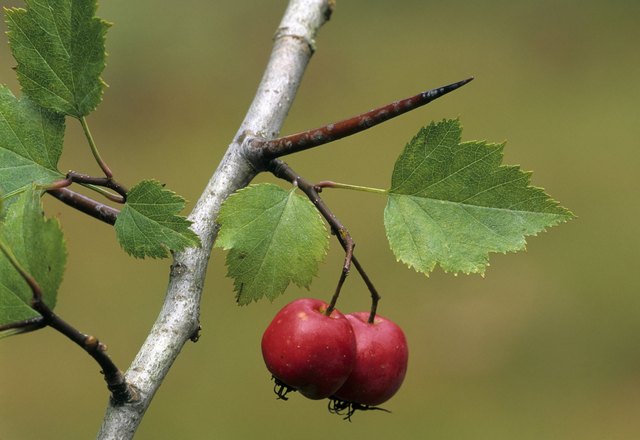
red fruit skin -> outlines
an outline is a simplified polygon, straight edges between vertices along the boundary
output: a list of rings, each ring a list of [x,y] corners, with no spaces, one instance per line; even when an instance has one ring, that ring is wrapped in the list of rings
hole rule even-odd
[[[278,379],[310,399],[321,399],[331,396],[345,381],[353,369],[356,355],[356,344],[354,334],[349,322],[342,313],[334,309],[330,316],[323,315],[329,305],[320,300],[307,298],[294,300],[279,311],[263,334],[261,346],[264,360],[269,371]]]
[[[356,312],[345,316],[352,326],[356,339],[357,354],[354,368],[344,385],[334,395],[337,399],[373,406],[379,405],[392,397],[399,389],[404,379],[407,370],[408,358],[408,348],[405,336],[399,325],[377,314],[373,324],[368,324],[369,312]]]

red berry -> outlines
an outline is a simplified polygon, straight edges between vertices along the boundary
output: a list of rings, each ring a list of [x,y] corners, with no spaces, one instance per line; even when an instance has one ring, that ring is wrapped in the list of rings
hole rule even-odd
[[[271,323],[264,332],[261,345],[264,360],[268,369],[276,379],[311,399],[321,399],[331,396],[345,381],[353,369],[356,353],[356,344],[353,331],[349,322],[339,311],[334,309],[330,316],[325,315],[328,305],[323,301],[305,298],[293,301],[278,312]]]
[[[345,401],[363,405],[376,406],[391,398],[400,387],[406,374],[408,359],[408,349],[405,335],[398,325],[387,319],[377,315],[373,324],[368,324],[369,312],[359,312],[346,315],[352,327],[356,338],[357,354],[354,369],[342,387],[334,393],[334,397]]]

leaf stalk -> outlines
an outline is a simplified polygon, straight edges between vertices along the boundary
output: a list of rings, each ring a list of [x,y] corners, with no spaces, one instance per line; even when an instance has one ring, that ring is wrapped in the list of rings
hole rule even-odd
[[[106,163],[102,158],[97,147],[92,135],[85,117],[83,116],[79,119],[86,138],[89,144],[92,153],[96,161],[103,172],[107,178],[112,178],[113,174],[112,172]]]
[[[321,181],[316,184],[315,187],[318,192],[325,188],[340,189],[344,189],[356,191],[372,193],[379,194],[388,194],[388,190],[382,189],[363,186],[341,183],[330,181]]]

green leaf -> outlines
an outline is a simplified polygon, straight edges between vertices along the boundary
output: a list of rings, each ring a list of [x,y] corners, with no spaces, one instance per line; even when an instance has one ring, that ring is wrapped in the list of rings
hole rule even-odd
[[[95,109],[101,100],[103,89],[105,85],[100,76],[105,66],[105,50],[104,43],[106,31],[110,25],[94,16],[97,5],[96,0],[25,0],[27,10],[18,8],[5,9],[9,40],[12,52],[17,62],[17,75],[24,93],[41,106],[54,111],[79,118],[88,114]]]
[[[200,245],[199,237],[189,227],[192,223],[184,217],[177,215],[185,207],[185,200],[174,192],[166,189],[159,182],[152,180],[146,180],[141,182],[128,192],[126,204],[118,216],[115,225],[116,234],[122,248],[131,255],[137,258],[151,257],[156,258],[165,258],[169,255],[167,251],[180,251],[188,247]]]
[[[425,127],[409,142],[395,164],[388,201],[384,214],[385,226],[390,245],[397,259],[427,275],[438,263],[446,272],[483,273],[488,265],[488,252],[510,252],[525,249],[525,236],[535,235],[549,227],[569,220],[574,216],[540,189],[529,185],[531,173],[521,171],[519,167],[501,165],[504,145],[475,141],[461,143],[461,128],[458,120],[445,120]]]
[[[328,235],[324,224],[318,212],[307,199],[295,194],[295,188],[287,191],[273,184],[257,184],[243,189],[230,196],[223,205],[217,220],[221,226],[215,246],[229,250],[227,257],[228,276],[233,278],[238,303],[244,305],[260,299],[264,296],[272,300],[284,292],[291,281],[301,287],[308,288],[318,269],[319,264],[325,257],[328,246]]]
[[[0,228],[0,239],[13,255],[23,269],[35,279],[41,288],[44,302],[52,309],[55,307],[58,289],[61,283],[66,263],[66,249],[63,235],[57,220],[44,218],[40,198],[40,192],[32,188],[17,196],[14,201],[8,208]],[[29,306],[33,294],[27,283],[4,253],[0,251],[0,325],[17,322],[41,316]]]
[[[8,195],[34,183],[47,184],[64,177],[56,167],[62,151],[65,126],[63,116],[43,109],[33,104],[27,97],[17,100],[7,87],[0,85],[0,190],[3,194]]]

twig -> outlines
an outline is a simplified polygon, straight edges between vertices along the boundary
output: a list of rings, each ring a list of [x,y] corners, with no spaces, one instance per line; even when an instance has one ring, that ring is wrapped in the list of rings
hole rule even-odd
[[[112,199],[113,200],[123,204],[126,201],[126,197],[128,192],[127,188],[115,180],[111,177],[94,177],[72,171],[68,171],[66,178],[73,182],[94,185],[111,189],[116,192],[121,196],[122,200]]]
[[[380,297],[375,287],[366,272],[353,253],[355,245],[348,231],[344,226],[323,201],[318,192],[316,185],[311,184],[299,175],[290,167],[286,163],[279,159],[273,159],[268,168],[271,173],[277,177],[295,184],[303,191],[329,224],[333,233],[336,237],[345,251],[345,258],[340,278],[334,294],[331,301],[327,314],[329,314],[335,305],[341,288],[349,272],[351,263],[355,266],[370,292],[372,300],[371,313],[368,321],[372,323],[374,319]]]
[[[362,114],[347,119],[310,130],[271,140],[254,139],[250,146],[257,150],[262,160],[266,162],[271,159],[298,152],[328,143],[360,132],[429,103],[436,99],[461,87],[474,79],[472,77],[465,80],[434,89],[426,91],[411,97],[385,105]]]
[[[75,172],[76,171],[69,171],[65,177],[65,179],[60,180],[46,187],[46,189],[54,189],[65,188],[69,186],[73,183],[77,183],[84,184],[99,192],[110,200],[119,203],[125,203],[128,190],[127,188],[116,181],[111,177],[95,177]],[[103,191],[101,187],[108,188],[119,194],[117,195],[104,191]]]
[[[122,405],[126,403],[134,402],[139,398],[134,388],[127,383],[124,375],[117,367],[106,353],[106,346],[93,336],[84,334],[61,318],[56,314],[42,301],[38,301],[31,306],[43,316],[45,325],[53,328],[74,342],[82,348],[99,364],[106,383],[108,388],[111,393],[111,399],[114,405]]]
[[[0,333],[12,330],[16,330],[11,334],[16,333],[24,333],[36,330],[47,326],[42,316],[36,317],[21,321],[0,325]]]
[[[68,189],[69,188],[59,188],[57,189],[49,189],[47,192],[64,203],[78,210],[110,225],[114,224],[120,211],[107,205],[103,204],[81,194]]]
[[[4,242],[0,239],[0,250],[28,285],[32,292],[31,307],[41,315],[41,319],[25,320],[5,327],[9,329],[16,329],[30,327],[40,328],[46,326],[52,327],[80,346],[95,359],[100,366],[109,390],[111,391],[114,403],[119,405],[136,400],[136,393],[126,382],[123,375],[110,358],[105,352],[106,347],[94,337],[83,334],[53,312],[49,306],[44,302],[42,289],[32,275],[26,271]]]

